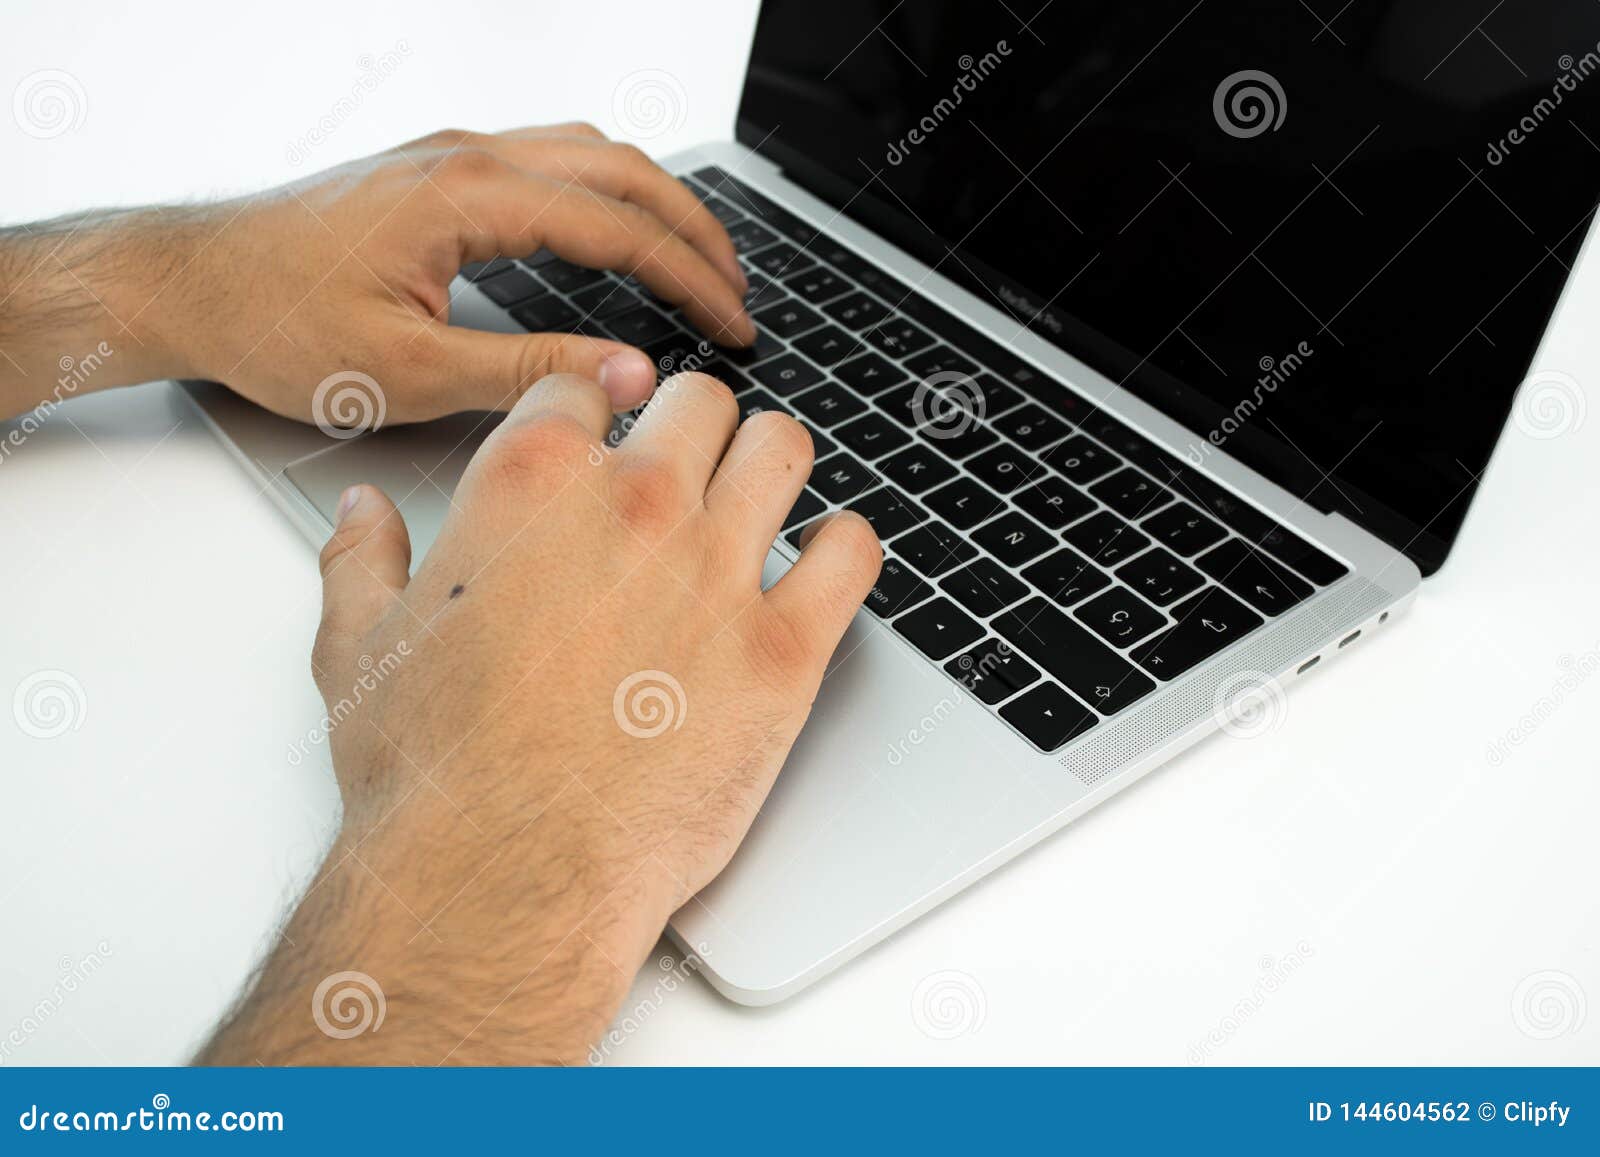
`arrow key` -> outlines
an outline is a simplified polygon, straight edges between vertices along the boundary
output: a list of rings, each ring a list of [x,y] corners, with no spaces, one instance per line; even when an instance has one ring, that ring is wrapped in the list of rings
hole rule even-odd
[[[1033,743],[1044,751],[1053,751],[1094,726],[1098,720],[1096,715],[1085,708],[1055,684],[1047,681],[1020,696],[999,709],[999,714]]]
[[[942,660],[982,638],[985,632],[981,626],[947,598],[940,596],[894,620],[894,628],[920,650],[934,660]]]

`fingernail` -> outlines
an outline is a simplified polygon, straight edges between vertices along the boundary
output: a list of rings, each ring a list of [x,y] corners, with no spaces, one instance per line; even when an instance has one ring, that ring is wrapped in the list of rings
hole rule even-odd
[[[336,522],[342,522],[360,499],[362,487],[358,485],[347,488],[341,495],[336,510]]]
[[[601,363],[598,381],[614,404],[621,408],[630,408],[646,399],[654,387],[656,378],[654,365],[642,351],[630,348],[608,354]]]

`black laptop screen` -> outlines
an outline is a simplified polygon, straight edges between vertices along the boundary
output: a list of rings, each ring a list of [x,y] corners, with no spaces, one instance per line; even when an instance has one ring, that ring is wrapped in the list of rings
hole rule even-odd
[[[1600,5],[1591,0],[1351,0],[1004,0],[767,0],[762,9],[740,115],[739,138],[783,165],[791,176],[1029,326],[1194,430],[1191,460],[1227,449],[1323,510],[1340,510],[1411,554],[1429,572],[1447,553],[1582,241],[1600,189]]]

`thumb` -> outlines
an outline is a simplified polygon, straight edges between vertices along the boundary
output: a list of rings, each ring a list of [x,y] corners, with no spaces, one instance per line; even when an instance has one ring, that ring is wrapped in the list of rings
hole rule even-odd
[[[616,412],[631,410],[647,401],[656,386],[656,369],[650,358],[637,348],[618,342],[576,334],[540,333],[512,335],[442,325],[440,335],[449,365],[465,371],[481,405],[488,409],[507,410],[536,382],[553,373],[572,373],[601,385]]]
[[[323,580],[323,610],[317,649],[336,662],[369,631],[408,583],[411,550],[408,532],[397,508],[381,490],[369,485],[352,486],[341,495],[334,532],[321,552],[319,563]]]

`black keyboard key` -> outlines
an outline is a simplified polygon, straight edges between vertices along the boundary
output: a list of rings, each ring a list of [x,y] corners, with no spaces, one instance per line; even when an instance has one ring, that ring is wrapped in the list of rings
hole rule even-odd
[[[971,377],[978,373],[979,367],[974,362],[945,345],[937,345],[930,349],[914,355],[905,361],[906,368],[916,377],[927,379],[937,375],[957,375]]]
[[[937,521],[929,521],[896,538],[892,545],[893,551],[926,577],[936,578],[976,557],[977,551],[970,543]]]
[[[886,555],[876,583],[863,604],[881,618],[890,618],[918,604],[933,594],[933,587],[920,578],[902,561]]]
[[[709,194],[702,199],[707,208],[718,221],[731,231],[736,224],[745,220],[745,216],[740,210],[724,199]]]
[[[972,532],[973,539],[1005,565],[1019,568],[1054,547],[1057,541],[1052,533],[1022,514],[1011,511]]]
[[[833,503],[844,504],[880,484],[882,479],[877,473],[865,466],[848,453],[839,452],[817,462],[812,471],[811,485]]]
[[[859,331],[883,321],[887,313],[886,308],[875,299],[862,292],[854,292],[823,307],[825,312],[836,321],[850,329]]]
[[[1001,640],[989,639],[946,663],[945,670],[983,702],[992,706],[1039,680],[1040,672]]]
[[[1172,496],[1153,480],[1135,469],[1125,467],[1090,487],[1090,493],[1125,518],[1136,520],[1170,502]]]
[[[974,643],[985,635],[982,627],[947,598],[935,597],[923,605],[896,618],[892,624],[899,633],[930,658],[942,660]]]
[[[909,444],[911,440],[906,432],[880,413],[869,412],[835,432],[838,439],[847,447],[865,459],[874,459],[884,456]]]
[[[836,242],[824,238],[817,244],[817,255],[861,285],[876,292],[885,292],[889,299],[897,301],[906,294],[905,288],[879,268],[867,262]]]
[[[1149,545],[1150,539],[1109,512],[1103,511],[1075,524],[1063,533],[1066,540],[1102,566],[1114,566],[1131,557]]]
[[[908,382],[875,396],[874,403],[902,425],[914,429],[927,421],[930,404],[935,396],[922,382]]]
[[[790,273],[784,279],[785,285],[794,293],[814,305],[820,305],[837,298],[854,288],[850,283],[830,270],[817,266],[809,269]]]
[[[768,278],[759,272],[747,272],[747,277],[750,287],[745,297],[745,304],[747,311],[752,312],[791,299],[779,283]]]
[[[826,382],[792,399],[792,404],[797,411],[823,426],[831,426],[859,415],[866,410],[865,403],[836,383]]]
[[[1209,587],[1172,611],[1178,624],[1135,648],[1130,656],[1146,670],[1163,680],[1170,680],[1219,652],[1262,624],[1262,618],[1217,587]]]
[[[551,288],[564,293],[571,293],[589,286],[606,278],[606,272],[558,259],[544,263],[539,268],[537,276]]]
[[[740,421],[742,422],[759,413],[766,412],[790,413],[787,407],[765,390],[756,389],[735,396],[740,409]]]
[[[787,348],[780,340],[768,333],[758,330],[756,341],[749,347],[726,348],[719,351],[719,356],[730,363],[748,369],[767,361],[785,352]]]
[[[1047,752],[1053,752],[1096,725],[1098,718],[1053,683],[1045,682],[999,708],[999,714],[1037,747]]]
[[[802,420],[801,424],[806,430],[811,438],[813,446],[813,461],[819,460],[834,453],[838,446],[828,436],[824,434],[816,424],[808,420]]]
[[[1119,459],[1083,435],[1077,435],[1046,452],[1042,457],[1045,463],[1071,481],[1080,484],[1088,484],[1108,473],[1119,465]]]
[[[828,324],[795,339],[792,343],[795,348],[821,366],[830,367],[857,354],[862,348],[858,339],[837,326]]]
[[[870,523],[881,541],[888,541],[926,519],[926,512],[893,488],[885,486],[854,499],[847,504],[848,508],[858,513]]]
[[[908,320],[900,317],[893,317],[867,330],[862,337],[870,345],[892,358],[902,358],[926,348],[933,343],[933,337]]]
[[[1096,510],[1096,504],[1081,491],[1055,474],[1043,473],[1013,496],[1013,501],[1023,510],[1051,529],[1059,530]]]
[[[496,275],[477,282],[478,288],[495,303],[503,307],[508,307],[545,293],[545,288],[530,274],[519,268],[513,267]]]
[[[837,366],[833,371],[838,378],[865,395],[871,396],[907,380],[906,373],[876,353],[868,353]]]
[[[1144,553],[1117,571],[1117,577],[1130,588],[1152,603],[1164,607],[1190,595],[1205,583],[1201,575],[1164,549],[1157,547]]]
[[[572,304],[588,317],[603,321],[641,306],[642,302],[626,285],[616,280],[608,280],[570,294]]]
[[[779,240],[776,234],[755,221],[747,219],[728,228],[728,234],[736,249],[742,253],[751,253]]]
[[[1024,598],[1029,593],[1026,585],[987,557],[979,557],[966,566],[945,577],[940,584],[941,588],[970,612],[985,618],[996,614]]]
[[[722,351],[718,350],[716,354],[698,364],[698,371],[711,375],[726,384],[737,396],[755,387],[756,383],[742,370],[725,361],[721,356]]]
[[[1005,507],[1004,501],[988,489],[970,478],[961,477],[922,499],[929,507],[958,529],[966,530],[985,522]]]
[[[1110,578],[1076,552],[1067,548],[1063,548],[1022,570],[1023,577],[1050,600],[1063,608],[1069,607],[1098,592],[1110,585]]]
[[[1001,443],[979,455],[967,463],[967,468],[980,479],[1002,494],[1009,494],[1023,486],[1043,471],[1038,463],[1010,444]]]
[[[1010,411],[999,418],[991,419],[991,423],[1000,433],[1028,450],[1039,450],[1067,435],[1068,428],[1065,422],[1049,413],[1036,403],[1028,403]]]
[[[460,271],[460,275],[468,280],[476,282],[499,275],[515,267],[509,258],[497,257],[487,262],[472,262],[463,266]]]
[[[610,319],[605,325],[618,340],[637,345],[642,345],[677,334],[678,328],[673,322],[650,308],[642,307]]]
[[[1141,524],[1143,529],[1159,542],[1184,557],[1190,557],[1220,541],[1227,534],[1222,528],[1187,503],[1177,502],[1146,519]]]
[[[956,476],[956,468],[925,443],[915,442],[879,465],[883,473],[911,493],[918,494],[949,481]]]
[[[1078,423],[1080,428],[1163,483],[1168,482],[1184,468],[1178,460],[1143,436],[1134,432],[1109,415],[1097,410]]]
[[[997,443],[1000,438],[984,425],[971,423],[964,429],[923,426],[918,433],[937,448],[939,452],[954,460],[963,460]]]
[[[806,522],[823,512],[826,507],[825,503],[809,489],[804,489],[800,494],[783,523],[783,528],[788,529]]]
[[[788,301],[767,307],[754,314],[752,319],[759,326],[783,338],[789,338],[816,328],[823,320],[820,314],[803,303],[792,299]]]
[[[764,362],[752,368],[750,372],[755,379],[776,392],[786,396],[820,383],[824,378],[823,372],[797,354],[789,353]]]
[[[1033,598],[993,620],[994,630],[1100,713],[1108,715],[1125,708],[1153,690],[1156,685],[1086,629],[1042,598]]]
[[[1281,526],[1275,526],[1252,542],[1319,585],[1327,585],[1347,575],[1349,569]]]
[[[1075,616],[1113,646],[1126,648],[1167,625],[1165,617],[1122,587],[1114,586],[1076,609]]]
[[[536,332],[562,332],[582,320],[582,315],[572,307],[550,293],[513,307],[510,311],[511,317],[528,330]]]
[[[746,256],[745,260],[754,268],[770,277],[780,278],[788,274],[809,269],[816,262],[788,242],[780,241]]]
[[[974,397],[981,395],[982,415],[992,419],[1007,413],[1026,400],[1021,393],[991,373],[979,373],[961,388]]]
[[[1196,564],[1219,583],[1259,610],[1271,615],[1281,614],[1309,596],[1313,590],[1311,586],[1263,553],[1247,546],[1239,539],[1229,539],[1199,558]]]

